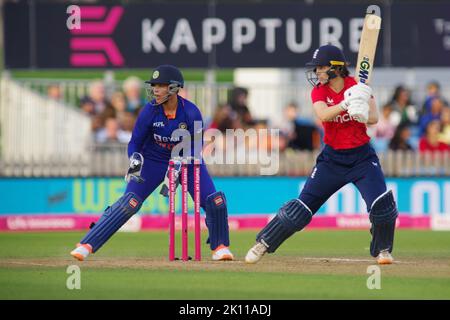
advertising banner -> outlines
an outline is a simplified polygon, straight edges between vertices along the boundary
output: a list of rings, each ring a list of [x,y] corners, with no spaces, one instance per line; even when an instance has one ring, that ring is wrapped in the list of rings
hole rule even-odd
[[[344,4],[307,4],[303,3],[243,4],[156,3],[120,5],[80,5],[25,2],[16,3],[8,2],[4,8],[5,52],[5,67],[10,68],[150,68],[160,64],[169,63],[182,67],[195,68],[271,67],[301,68],[310,60],[315,49],[320,45],[329,43],[338,46],[344,50],[347,60],[355,65],[366,5]],[[415,4],[394,4],[381,8],[383,19],[376,58],[376,65],[403,66],[450,66],[450,4]]]

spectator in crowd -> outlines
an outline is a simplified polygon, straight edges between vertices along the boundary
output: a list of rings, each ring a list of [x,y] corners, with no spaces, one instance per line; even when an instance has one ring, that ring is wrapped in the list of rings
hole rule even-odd
[[[282,136],[287,139],[287,147],[296,150],[312,150],[319,149],[321,144],[320,139],[320,134],[319,130],[315,125],[312,119],[300,118],[298,114],[298,105],[292,101],[284,108],[284,123],[280,128]]]
[[[439,152],[450,151],[450,146],[440,141],[439,140],[439,136],[441,125],[440,120],[433,120],[427,124],[425,135],[419,140],[419,151],[422,152],[432,151],[433,152]]]
[[[253,126],[254,122],[251,114],[249,109],[247,105],[248,101],[248,89],[240,87],[235,87],[231,92],[230,105],[232,109],[236,112],[240,121],[245,127],[249,127]]]
[[[237,113],[233,110],[229,104],[220,104],[216,109],[213,116],[212,120],[209,126],[211,128],[217,129],[225,133],[226,129],[233,129],[242,128],[242,125],[239,120]]]
[[[116,112],[112,106],[108,104],[108,107],[102,112],[98,114],[95,114],[91,115],[91,127],[92,131],[96,136],[100,131],[100,130],[104,128],[106,123],[106,120],[110,118],[116,118]]]
[[[280,130],[280,135],[288,141],[292,140],[295,136],[295,122],[297,118],[297,105],[294,101],[286,105],[283,111],[283,118],[282,118],[280,123],[276,123],[272,124],[272,126]]]
[[[111,104],[108,104],[105,108],[100,114],[104,119],[111,118],[115,118],[117,117],[117,113],[116,111]]]
[[[377,138],[386,139],[390,140],[394,136],[395,130],[398,124],[392,117],[393,113],[393,109],[392,105],[390,103],[386,104],[382,107],[382,111],[375,129],[375,137]]]
[[[138,77],[132,76],[126,79],[123,84],[123,91],[125,96],[126,102],[126,111],[133,112],[137,115],[139,111],[146,103],[145,99],[142,98],[141,93],[142,85],[142,81]]]
[[[391,102],[391,104],[394,110],[395,115],[393,118],[394,122],[402,123],[406,123],[412,125],[417,124],[418,120],[418,114],[417,107],[412,104],[409,90],[402,86],[398,86],[395,90]]]
[[[119,140],[121,142],[125,141],[127,143],[130,141],[133,129],[136,121],[136,117],[134,113],[128,112],[124,112],[124,113],[117,117],[119,124],[120,128],[122,131],[121,136]]]
[[[104,85],[102,81],[95,81],[90,84],[89,90],[89,94],[81,100],[81,105],[85,104],[87,101],[91,102],[94,106],[93,114],[99,114],[103,112],[108,106],[109,102],[106,98]]]
[[[403,123],[399,125],[398,125],[394,133],[394,135],[389,144],[389,149],[396,151],[401,150],[405,151],[412,150],[413,150],[412,146],[410,145],[408,141],[411,135],[410,131],[409,126],[407,123]]]
[[[91,116],[91,130],[93,133],[95,138],[96,133],[103,128],[104,128],[105,124],[105,119],[103,115],[99,114],[97,115],[95,115]]]
[[[116,118],[116,111],[110,106],[108,106],[104,111],[99,114],[95,114],[95,115],[91,117],[92,122],[101,126],[94,129],[94,127],[93,125],[94,132],[98,132],[97,131],[105,126],[105,123],[108,118]]]
[[[91,127],[95,136],[99,131],[100,129],[104,128],[107,118],[116,118],[116,111],[112,105],[110,104],[108,100],[104,99],[105,103],[104,107],[102,107],[102,112],[95,112],[95,102],[91,99],[87,98],[87,99],[82,100],[82,108],[91,118]]]
[[[443,103],[447,105],[448,105],[447,101],[442,97],[440,90],[440,84],[436,81],[431,81],[427,86],[427,94],[424,101],[421,114],[425,114],[431,112],[431,108],[432,102],[435,98],[439,98],[442,99]]]
[[[257,120],[252,128],[256,130],[258,137],[256,141],[257,145],[254,145],[254,149],[259,150],[263,150],[266,152],[270,152],[273,143],[269,128],[268,127],[268,121],[266,120]]]
[[[127,112],[127,105],[126,101],[125,96],[123,93],[118,91],[119,92],[114,92],[111,97],[111,105],[112,107],[115,111],[115,116],[118,118],[122,116],[123,114]]]
[[[80,103],[80,108],[82,111],[82,112],[91,117],[95,115],[95,107],[93,101],[92,101],[89,99],[82,99],[82,100]]]
[[[444,107],[443,99],[436,97],[431,100],[430,101],[430,111],[424,114],[420,119],[419,128],[420,126],[420,137],[424,134],[427,127],[430,122],[434,120],[440,120],[442,111]]]
[[[52,84],[47,87],[47,96],[52,100],[61,102],[63,97],[62,98],[62,94],[60,86],[57,84]]]
[[[441,118],[441,131],[439,135],[439,141],[440,141],[446,144],[450,145],[450,107],[446,107],[442,109]]]
[[[114,117],[108,117],[105,121],[105,126],[97,132],[96,137],[96,141],[100,143],[115,143],[113,142],[125,143],[129,142],[129,135],[124,131],[120,128],[118,120]]]

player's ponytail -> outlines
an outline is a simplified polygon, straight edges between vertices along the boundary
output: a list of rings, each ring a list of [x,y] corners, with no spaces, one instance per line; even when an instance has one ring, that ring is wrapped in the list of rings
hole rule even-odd
[[[340,71],[340,74],[342,78],[348,77],[350,73],[346,65],[345,65],[341,67],[339,71]]]

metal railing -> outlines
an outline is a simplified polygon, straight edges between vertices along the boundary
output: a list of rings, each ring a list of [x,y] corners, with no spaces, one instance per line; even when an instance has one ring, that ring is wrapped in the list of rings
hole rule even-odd
[[[19,159],[0,160],[0,176],[7,177],[49,177],[72,176],[82,177],[93,176],[124,176],[128,165],[126,145],[122,144],[103,144],[91,146],[83,156],[77,157],[66,157],[62,155],[45,159]],[[450,176],[450,152],[434,153],[420,153],[412,151],[388,151],[378,154],[383,171],[386,176],[397,177],[426,176]],[[279,155],[279,163],[277,176],[306,176],[310,174],[319,152],[315,151],[295,151],[289,149]],[[207,164],[211,176],[259,176],[263,166],[256,164]]]

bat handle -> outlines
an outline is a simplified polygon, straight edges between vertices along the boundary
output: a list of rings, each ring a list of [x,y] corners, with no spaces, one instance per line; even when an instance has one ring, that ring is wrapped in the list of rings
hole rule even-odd
[[[381,17],[381,10],[379,6],[377,5],[371,5],[367,7],[366,14],[373,14],[379,17]]]

